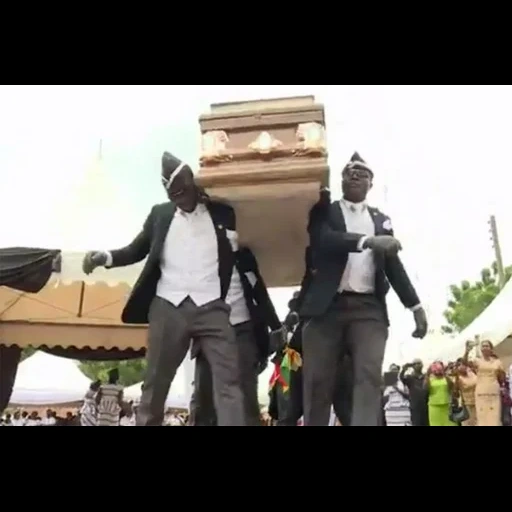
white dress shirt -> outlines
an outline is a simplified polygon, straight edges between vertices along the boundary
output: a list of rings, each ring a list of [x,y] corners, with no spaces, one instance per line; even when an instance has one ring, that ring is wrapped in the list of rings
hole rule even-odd
[[[357,293],[370,294],[374,292],[375,284],[375,265],[373,253],[370,249],[363,249],[361,252],[349,254],[346,267],[340,283],[339,292],[349,291]],[[341,208],[345,221],[347,232],[359,234],[366,236],[375,236],[375,226],[366,203],[352,203],[342,199],[340,203]]]
[[[193,212],[189,213],[177,209],[165,239],[160,260],[161,276],[157,286],[156,295],[166,300],[177,307],[189,296],[198,307],[220,298],[221,293],[220,280],[218,273],[218,243],[212,219],[205,205],[199,204]],[[230,287],[227,294],[226,301],[232,308],[230,319],[232,326],[250,320],[250,315],[247,307],[240,277],[238,270],[234,267]],[[236,233],[226,229],[226,234],[234,251],[238,250]],[[109,252],[107,256],[106,268],[112,265],[112,256]]]
[[[347,264],[340,283],[339,292],[348,291],[359,293],[370,294],[375,291],[375,276],[376,268],[372,250],[368,249],[362,249],[362,244],[367,237],[371,236],[375,236],[375,225],[366,202],[360,203],[352,203],[343,199],[339,201],[345,221],[347,232],[365,235],[360,241],[360,252],[354,253],[349,253]],[[422,304],[418,304],[409,309],[414,312],[422,308]]]
[[[188,296],[199,307],[219,298],[221,294],[218,270],[218,245],[213,221],[205,205],[199,204],[193,212],[189,213],[177,209],[164,242],[160,261],[161,277],[157,286],[156,295],[178,307]]]
[[[237,267],[234,267],[230,285],[226,298],[226,302],[231,306],[230,323],[234,326],[246,322],[250,320],[250,314],[247,305],[241,280]]]

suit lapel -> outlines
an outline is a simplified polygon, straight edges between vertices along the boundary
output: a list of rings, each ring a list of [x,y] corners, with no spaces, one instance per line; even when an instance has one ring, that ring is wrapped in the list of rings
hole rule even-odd
[[[208,202],[206,205],[211,216],[217,238],[218,246],[219,274],[221,285],[222,298],[224,298],[229,287],[234,264],[234,256],[231,245],[226,233],[225,219],[222,218],[221,211],[215,207],[215,203]]]
[[[219,258],[226,248],[226,244],[230,248],[229,240],[228,240],[226,232],[226,227],[224,224],[224,219],[220,218],[219,212],[213,203],[208,203],[206,205],[212,219],[218,243],[219,249]]]
[[[384,224],[386,217],[376,208],[372,207],[368,207],[368,212],[369,212],[375,227],[375,235],[378,236],[382,235],[389,234],[384,228]],[[378,255],[374,253],[374,260],[377,268],[384,268],[385,264],[385,259],[382,255]]]
[[[173,203],[169,202],[163,210],[157,225],[155,229],[156,229],[156,240],[154,248],[154,254],[157,254],[159,258],[171,223],[174,217],[176,211],[176,207]]]
[[[368,207],[368,211],[373,222],[375,227],[375,235],[378,236],[379,235],[390,234],[390,232],[384,228],[384,224],[387,218],[382,212],[376,208],[372,207]],[[332,215],[331,220],[334,228],[344,232],[347,232],[346,223],[341,206],[339,201],[337,201],[333,204]]]
[[[384,223],[386,219],[386,216],[376,208],[372,207],[367,207],[375,227],[375,234],[376,236],[388,234],[390,233],[384,228]]]
[[[332,213],[332,218],[331,218],[334,228],[339,230],[345,232],[347,231],[345,219],[341,207],[340,202],[336,201],[333,206]]]

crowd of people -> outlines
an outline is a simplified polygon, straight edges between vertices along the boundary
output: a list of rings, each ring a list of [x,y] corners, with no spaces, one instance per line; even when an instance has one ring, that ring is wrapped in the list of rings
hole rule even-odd
[[[70,411],[66,412],[65,416],[60,416],[54,409],[47,409],[45,413],[43,414],[36,410],[30,412],[18,409],[13,412],[7,411],[0,419],[0,426],[79,426],[79,419],[78,414]]]
[[[493,345],[487,340],[480,344],[480,356],[470,360],[469,353],[474,347],[474,342],[468,342],[465,354],[456,361],[446,364],[437,360],[425,370],[422,361],[417,359],[402,366],[392,364],[383,377],[382,426],[512,426],[512,364],[508,372],[494,352]],[[118,382],[118,370],[111,370],[107,383],[93,382],[86,393],[83,405],[72,412],[68,410],[62,418],[54,409],[48,409],[42,414],[35,410],[6,412],[0,420],[0,426],[136,426],[137,403],[123,401],[123,388]],[[189,412],[167,409],[164,416],[163,426],[189,426]],[[262,408],[259,422],[263,426],[277,426],[277,422]],[[343,426],[332,407],[329,426]],[[303,427],[303,417],[296,424]]]
[[[499,358],[495,355],[492,343],[484,340],[480,345],[481,356],[469,359],[469,353],[474,347],[474,342],[468,342],[465,353],[459,360],[445,364],[440,361],[433,362],[424,373],[422,361],[417,360],[403,366],[392,365],[384,376],[383,409],[383,424],[387,426],[512,426],[512,393],[511,388],[512,368],[507,372]]]

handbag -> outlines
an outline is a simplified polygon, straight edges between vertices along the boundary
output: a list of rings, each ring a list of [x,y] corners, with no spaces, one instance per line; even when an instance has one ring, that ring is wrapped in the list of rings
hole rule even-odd
[[[468,420],[470,416],[467,408],[461,395],[460,402],[456,399],[452,399],[449,410],[449,420],[455,423],[460,424]]]

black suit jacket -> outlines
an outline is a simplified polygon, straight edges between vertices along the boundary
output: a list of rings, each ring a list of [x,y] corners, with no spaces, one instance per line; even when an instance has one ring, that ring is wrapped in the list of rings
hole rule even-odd
[[[148,314],[151,303],[156,293],[156,288],[161,274],[160,267],[160,258],[164,242],[176,211],[176,206],[171,202],[166,202],[153,207],[145,222],[142,230],[128,246],[111,252],[113,262],[112,267],[127,266],[141,261],[147,257],[145,265],[133,289],[122,314],[122,322],[132,324],[148,324]],[[221,298],[225,299],[230,283],[234,262],[234,254],[225,230],[236,231],[236,219],[234,211],[230,206],[213,201],[209,201],[205,204],[211,216],[217,237],[218,244],[219,272],[221,287]]]
[[[313,218],[309,225],[311,258],[312,269],[310,279],[301,304],[300,313],[302,317],[313,317],[320,316],[325,313],[336,294],[350,253],[357,252],[358,242],[364,235],[347,232],[345,221],[339,201],[335,201],[323,214]],[[375,295],[386,307],[385,298],[390,286],[394,289],[404,306],[410,308],[416,305],[420,302],[413,286],[399,257],[395,256],[386,256],[375,254],[376,271],[375,280]],[[375,226],[375,235],[393,235],[390,221],[388,217],[377,209],[369,207],[369,211]]]
[[[260,273],[256,258],[250,249],[246,248],[241,248],[235,255],[235,264],[239,273],[244,291],[244,295],[253,326],[256,344],[257,343],[260,360],[265,360],[269,357],[271,352],[270,341],[270,331],[275,331],[281,327],[281,323],[275,309],[270,297],[264,281]]]

